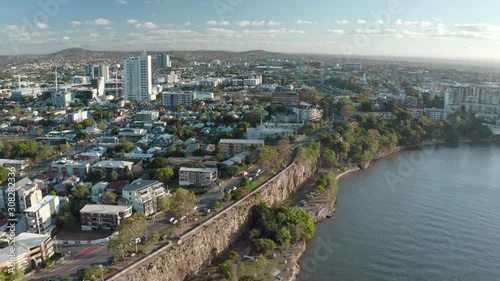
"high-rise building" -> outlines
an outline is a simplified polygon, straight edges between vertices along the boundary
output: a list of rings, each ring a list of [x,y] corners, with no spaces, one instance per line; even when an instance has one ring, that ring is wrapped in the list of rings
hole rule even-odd
[[[148,102],[156,99],[156,96],[153,94],[152,87],[151,56],[147,55],[140,55],[142,56],[134,57],[130,58],[124,61],[124,82],[123,86],[124,90],[124,100],[129,101],[135,100],[141,102]]]
[[[157,63],[159,68],[171,67],[170,55],[162,54],[157,56]]]
[[[105,82],[106,81],[110,79],[110,77],[109,66],[100,66],[88,65],[83,67],[84,75],[93,79],[103,78]]]
[[[500,115],[500,84],[490,83],[483,85],[458,85],[449,87],[445,92],[444,107],[447,113],[451,113],[462,110],[468,113],[475,114],[476,117],[480,117],[489,120],[493,120]]]

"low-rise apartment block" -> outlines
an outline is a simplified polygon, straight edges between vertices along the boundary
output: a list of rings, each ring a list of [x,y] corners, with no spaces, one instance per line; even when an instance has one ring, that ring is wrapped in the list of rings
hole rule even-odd
[[[14,260],[11,259],[11,254],[10,245],[0,249],[0,268],[10,267],[14,263],[19,269],[23,270],[40,268],[43,266],[43,262],[50,259],[54,254],[54,246],[50,235],[45,235],[24,232],[15,237],[15,253]]]
[[[219,149],[222,154],[227,157],[230,157],[237,154],[250,149],[254,146],[264,145],[264,140],[255,140],[235,139],[221,139],[219,142]]]
[[[109,230],[115,229],[123,220],[131,216],[132,216],[132,206],[121,206],[109,205],[93,204],[89,204],[80,210],[81,228],[84,231],[89,231],[98,229]]]
[[[217,179],[218,175],[218,168],[193,168],[181,167],[179,171],[179,185],[184,186],[191,186],[189,185],[198,186],[208,186],[212,184]]]
[[[148,180],[138,179],[125,186],[122,190],[122,197],[125,198],[135,211],[143,213],[147,216],[151,215],[156,213],[158,208],[158,198],[165,196],[169,193],[165,188],[164,184],[161,182],[153,180]]]
[[[60,159],[51,163],[51,173],[53,174],[67,176],[72,176],[74,175],[80,177],[86,177],[90,169],[90,162],[86,161],[76,161],[64,159]]]

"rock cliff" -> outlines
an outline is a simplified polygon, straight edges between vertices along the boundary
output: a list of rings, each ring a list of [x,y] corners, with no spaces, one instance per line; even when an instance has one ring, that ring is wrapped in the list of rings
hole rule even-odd
[[[293,163],[284,170],[245,198],[217,215],[200,226],[184,235],[180,244],[166,246],[116,275],[108,280],[131,281],[180,281],[195,275],[215,258],[224,253],[228,248],[243,232],[248,230],[248,225],[251,207],[260,202],[265,202],[272,206],[281,202],[290,196],[311,176],[317,171],[318,160],[314,159],[303,163]]]

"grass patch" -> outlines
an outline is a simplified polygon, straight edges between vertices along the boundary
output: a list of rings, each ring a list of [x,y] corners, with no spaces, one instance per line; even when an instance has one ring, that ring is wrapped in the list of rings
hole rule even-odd
[[[270,178],[270,176],[268,175],[263,175],[259,177],[256,180],[252,181],[249,185],[245,187],[250,193]]]

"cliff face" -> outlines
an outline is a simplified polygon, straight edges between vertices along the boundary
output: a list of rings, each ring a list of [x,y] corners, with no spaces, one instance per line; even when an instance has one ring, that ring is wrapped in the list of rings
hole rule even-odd
[[[238,238],[241,233],[247,229],[250,216],[251,207],[261,202],[265,202],[271,205],[277,204],[286,199],[296,191],[306,179],[313,175],[317,170],[317,159],[299,165],[294,163],[237,204],[221,212],[216,216],[182,237],[182,243],[168,246],[160,250],[141,261],[135,264],[109,280],[150,281],[179,281],[196,274],[215,258],[220,255]]]

